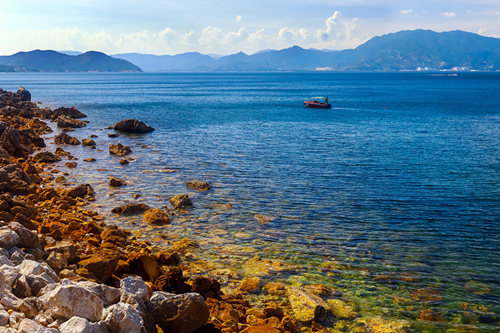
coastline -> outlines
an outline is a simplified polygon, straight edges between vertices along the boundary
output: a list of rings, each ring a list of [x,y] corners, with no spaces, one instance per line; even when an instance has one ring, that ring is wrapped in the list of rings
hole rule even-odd
[[[26,161],[14,161],[24,168],[29,164],[34,164],[40,178],[44,181],[37,193],[44,193],[43,201],[37,203],[42,211],[42,221],[34,220],[43,224],[43,228],[38,228],[45,238],[49,235],[57,242],[69,240],[74,242],[81,256],[78,262],[69,265],[74,267],[75,272],[86,278],[95,280],[96,276],[89,269],[96,261],[96,256],[101,262],[110,261],[107,257],[110,251],[124,252],[118,261],[112,275],[106,283],[119,286],[119,278],[132,274],[142,275],[151,289],[166,288],[178,294],[198,286],[200,294],[207,292],[212,296],[204,295],[210,311],[209,325],[205,330],[219,329],[224,332],[251,331],[293,331],[293,327],[303,331],[333,331],[324,327],[335,327],[334,331],[365,332],[403,332],[411,329],[408,322],[387,320],[380,317],[368,317],[363,314],[342,313],[332,314],[332,305],[337,305],[344,309],[355,311],[355,304],[351,304],[335,291],[326,286],[317,285],[310,288],[296,287],[289,284],[272,283],[264,287],[262,281],[249,279],[242,284],[241,277],[228,278],[229,274],[221,274],[223,291],[227,296],[218,295],[217,287],[212,278],[195,283],[196,278],[204,276],[210,263],[193,260],[196,256],[196,249],[190,247],[196,244],[189,240],[179,240],[172,236],[164,235],[172,241],[163,257],[155,255],[160,253],[160,249],[143,240],[118,229],[106,227],[102,222],[105,214],[101,211],[94,211],[86,204],[94,202],[87,186],[80,187],[81,193],[85,192],[86,198],[76,197],[75,202],[66,199],[68,191],[83,184],[74,184],[68,188],[62,187],[65,181],[60,176],[70,177],[73,169],[67,163],[86,163],[82,160],[74,160],[59,149],[62,161],[56,162],[55,167],[50,163],[40,164],[31,158]],[[261,259],[256,256],[244,264],[258,277],[258,271],[263,271],[269,282],[275,272],[291,268],[277,261]],[[291,304],[295,299],[300,305],[310,300],[317,302],[313,306],[318,312],[314,311],[312,317],[303,317],[297,320],[300,315],[295,312]],[[155,284],[158,278],[149,265],[155,266],[153,259],[162,271],[178,282],[168,282],[162,277],[163,285]],[[63,163],[69,168],[66,175],[58,170]],[[184,284],[178,270],[174,267],[179,268],[189,280]],[[55,151],[57,146],[64,149],[65,144],[49,145],[49,150]],[[21,128],[26,120],[17,118],[17,124]],[[85,147],[91,157],[93,150],[89,147]],[[325,266],[325,270],[335,270],[338,268]],[[133,167],[133,160],[123,168]],[[55,196],[53,191],[42,192],[54,186]],[[112,241],[108,241],[108,235],[104,232],[111,233]],[[114,158],[111,163],[118,163],[120,158]],[[89,223],[90,230],[81,227]],[[182,219],[182,214],[176,214],[175,218]],[[275,307],[271,304],[263,305],[267,302],[275,302]],[[52,220],[47,224],[43,217]],[[421,295],[424,299],[433,295]],[[281,319],[280,309],[285,319]],[[32,172],[33,179],[38,175]],[[132,146],[133,150],[140,148]],[[67,134],[73,136],[72,131]],[[96,142],[100,138],[93,138]],[[58,224],[53,221],[64,222]],[[250,307],[249,300],[254,307]],[[177,256],[172,250],[176,250]]]

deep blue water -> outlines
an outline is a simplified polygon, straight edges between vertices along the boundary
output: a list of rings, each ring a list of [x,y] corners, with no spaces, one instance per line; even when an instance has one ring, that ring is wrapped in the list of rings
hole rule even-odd
[[[143,201],[154,206],[164,206],[171,195],[188,192],[184,184],[188,179],[205,179],[216,186],[209,194],[193,194],[195,209],[186,217],[177,219],[162,231],[200,240],[207,256],[223,258],[224,266],[257,255],[268,258],[280,258],[303,267],[292,274],[279,274],[274,278],[295,282],[321,282],[343,289],[347,299],[355,300],[364,315],[379,312],[383,303],[385,316],[412,319],[419,316],[418,309],[431,307],[411,297],[412,292],[420,288],[436,290],[443,300],[431,306],[449,321],[491,331],[498,325],[467,317],[463,303],[486,306],[488,312],[500,314],[500,73],[466,73],[458,75],[419,73],[278,73],[234,74],[0,74],[0,88],[14,91],[21,84],[46,106],[74,106],[89,115],[90,125],[73,133],[82,138],[96,132],[98,145],[105,152],[91,152],[83,147],[68,148],[76,157],[96,156],[97,164],[80,163],[74,181],[90,181],[97,190],[102,211],[131,198],[132,193],[141,193]],[[102,129],[127,116],[142,120],[158,129],[151,134],[110,139]],[[123,168],[107,154],[107,144],[117,140],[132,147],[136,161]],[[333,110],[312,110],[302,107],[303,98],[327,94],[333,102]],[[110,195],[106,180],[109,173],[129,180],[131,185]],[[388,305],[395,295],[413,299],[411,305]],[[335,261],[341,268],[332,272],[317,268],[325,261]],[[275,217],[274,221],[261,225],[253,218],[256,213]],[[419,321],[422,330],[449,325]],[[213,207],[222,203],[231,203],[235,209],[221,211]],[[138,220],[131,219],[137,229],[155,234]],[[175,173],[158,172],[159,168],[176,169]],[[135,143],[150,145],[153,149],[142,149]],[[410,282],[402,277],[408,275],[416,278]],[[97,172],[104,166],[109,172]]]

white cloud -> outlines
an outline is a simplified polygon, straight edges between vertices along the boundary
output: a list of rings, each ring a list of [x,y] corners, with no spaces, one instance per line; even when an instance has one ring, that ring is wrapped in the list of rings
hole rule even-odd
[[[413,9],[401,9],[399,13],[403,15],[407,15],[412,13],[413,11]]]
[[[444,11],[443,16],[447,18],[451,18],[456,16],[456,13],[454,12],[445,12]]]
[[[236,17],[236,21],[239,22],[243,21],[242,20],[242,16],[241,15],[237,15]]]

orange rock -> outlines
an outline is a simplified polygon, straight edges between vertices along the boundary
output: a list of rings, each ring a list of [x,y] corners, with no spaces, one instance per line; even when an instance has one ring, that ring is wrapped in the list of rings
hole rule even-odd
[[[155,208],[156,209],[150,209],[145,212],[143,217],[144,221],[148,223],[157,225],[160,224],[168,224],[170,223],[170,219],[168,215],[163,211]]]
[[[258,293],[261,289],[261,279],[258,277],[250,277],[242,280],[240,284],[239,289],[242,290],[252,293]]]
[[[113,257],[105,258],[103,257],[97,256],[86,259],[82,260],[78,263],[80,267],[85,269],[96,277],[103,282],[105,282],[109,280],[113,274],[115,270],[118,263],[118,257]]]
[[[129,260],[130,270],[132,273],[140,276],[145,280],[149,281],[153,281],[160,276],[161,272],[161,268],[156,261],[155,257],[151,255],[133,255],[131,259]]]

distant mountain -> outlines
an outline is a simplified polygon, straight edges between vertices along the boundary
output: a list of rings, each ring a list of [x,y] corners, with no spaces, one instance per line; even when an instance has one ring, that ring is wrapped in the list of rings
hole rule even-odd
[[[215,59],[210,56],[201,54],[196,52],[185,53],[171,56],[172,55],[160,55],[162,56],[147,54],[133,53],[119,54],[113,55],[113,57],[125,60],[135,64],[145,71],[151,72],[172,71],[182,71],[203,65],[210,65]]]
[[[10,66],[0,64],[0,72],[14,72],[15,70],[15,68]]]
[[[77,55],[69,55],[53,51],[34,50],[29,52],[20,52],[10,56],[0,56],[0,64],[15,68],[16,71],[54,72],[137,72],[142,70],[126,60],[113,58],[103,53],[92,51]]]
[[[500,39],[481,36],[476,34],[462,31],[455,31],[439,33],[428,30],[415,30],[393,33],[373,38],[354,49],[335,51],[306,49],[296,46],[281,50],[266,50],[250,55],[240,52],[236,54],[215,58],[197,53],[186,53],[173,56],[157,56],[141,54],[125,54],[114,56],[134,63],[146,71],[293,71],[322,69],[327,70],[350,71],[395,71],[424,69],[433,70],[452,69],[471,70],[500,70]]]

